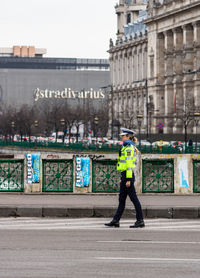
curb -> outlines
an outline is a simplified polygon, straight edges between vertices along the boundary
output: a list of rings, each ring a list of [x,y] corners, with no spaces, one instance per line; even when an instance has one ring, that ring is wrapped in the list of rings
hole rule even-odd
[[[88,207],[90,208],[82,207],[64,207],[66,206],[58,207],[54,207],[44,206],[46,207],[38,206],[0,206],[0,217],[72,217],[70,218],[97,217],[112,218],[116,210],[116,207]],[[178,219],[182,218],[189,219],[195,219],[200,218],[200,207],[147,207],[143,209],[144,218],[169,218]],[[135,210],[128,208],[124,210],[123,218],[128,218],[135,218]]]

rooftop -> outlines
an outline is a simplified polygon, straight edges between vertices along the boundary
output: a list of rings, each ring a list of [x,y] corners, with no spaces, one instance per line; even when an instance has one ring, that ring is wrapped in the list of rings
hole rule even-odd
[[[66,69],[81,70],[109,70],[109,61],[106,59],[88,59],[66,58],[51,58],[23,57],[0,57],[0,68],[27,69],[53,69],[62,70]]]

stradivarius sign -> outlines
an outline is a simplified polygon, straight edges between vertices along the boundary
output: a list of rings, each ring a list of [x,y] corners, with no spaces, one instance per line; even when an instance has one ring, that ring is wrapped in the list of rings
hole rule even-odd
[[[90,90],[85,90],[77,91],[73,90],[70,88],[66,88],[62,90],[58,90],[42,89],[38,88],[34,90],[34,100],[37,101],[40,99],[77,99],[75,98],[82,99],[103,99],[105,98],[105,94],[104,93],[101,89],[99,90],[98,91],[91,88]]]

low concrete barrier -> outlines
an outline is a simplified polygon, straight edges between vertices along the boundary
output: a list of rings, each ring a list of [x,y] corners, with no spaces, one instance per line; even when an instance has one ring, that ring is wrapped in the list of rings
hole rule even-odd
[[[175,194],[181,195],[200,193],[200,184],[198,184],[200,179],[200,174],[198,170],[200,166],[200,154],[140,154],[138,157],[135,170],[135,174],[136,178],[135,185],[137,193],[151,193],[156,194],[168,192]],[[21,153],[5,154],[2,161],[9,160],[19,160],[24,161],[23,184],[23,191],[25,194],[38,193],[44,192],[44,180],[43,161],[51,161],[55,163],[65,159],[73,162],[73,172],[71,176],[72,180],[72,188],[70,192],[77,193],[88,193],[95,192],[93,188],[93,161],[115,161],[117,160],[118,154],[86,154],[74,155],[70,153],[49,153],[39,152],[40,162],[39,170],[40,174],[39,179],[37,183],[31,183],[28,177],[28,170],[27,157],[27,153]],[[171,179],[172,179],[169,192],[164,188],[168,181],[166,177],[162,178],[162,171],[155,174],[155,179],[159,179],[164,183],[158,189],[145,187],[145,182],[152,178],[151,173],[146,178],[144,175],[144,161],[148,163],[148,161],[156,161],[160,162],[167,161],[172,161],[171,167],[173,166]],[[80,187],[76,185],[76,181],[77,177],[76,172],[76,156],[81,157],[86,157],[90,159],[89,182],[88,186]],[[13,191],[5,184],[1,184],[0,191]],[[61,173],[55,173],[57,178]],[[196,172],[194,166],[198,166]],[[63,188],[56,190],[61,192]],[[1,180],[5,180],[4,176]],[[53,188],[51,192],[55,192]],[[8,173],[8,179],[10,178]],[[115,189],[116,191],[116,184]]]

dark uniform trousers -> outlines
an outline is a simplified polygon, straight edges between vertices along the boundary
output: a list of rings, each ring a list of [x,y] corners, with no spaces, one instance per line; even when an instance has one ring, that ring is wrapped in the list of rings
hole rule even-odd
[[[133,172],[133,176],[131,179],[127,179],[126,176],[126,171],[125,171],[121,173],[120,194],[119,192],[119,203],[118,208],[115,214],[113,219],[118,222],[120,219],[124,211],[126,202],[127,195],[129,196],[135,208],[136,214],[136,219],[139,220],[143,220],[143,215],[141,205],[136,193],[134,185],[135,177]],[[126,187],[126,183],[127,181],[131,181],[131,185],[130,187]]]

